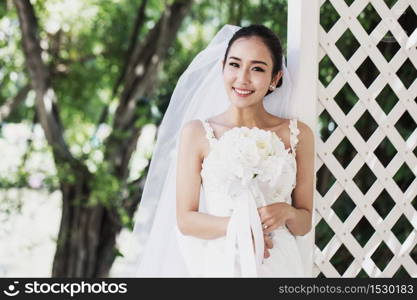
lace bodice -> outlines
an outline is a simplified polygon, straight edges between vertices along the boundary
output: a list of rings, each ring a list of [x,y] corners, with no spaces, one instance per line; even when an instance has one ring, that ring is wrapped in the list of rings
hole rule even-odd
[[[289,123],[290,135],[290,148],[286,149],[282,140],[274,132],[256,128],[236,127],[225,132],[220,138],[216,138],[214,134],[213,129],[207,120],[201,120],[206,131],[206,136],[209,142],[210,148],[208,155],[204,158],[202,166],[201,174],[206,201],[207,210],[211,213],[224,216],[230,215],[233,210],[234,205],[229,193],[233,175],[229,170],[234,167],[230,165],[231,155],[236,154],[234,150],[245,147],[246,140],[236,137],[236,134],[244,134],[253,131],[257,134],[268,135],[267,143],[275,145],[277,150],[274,154],[275,160],[271,162],[276,164],[276,168],[270,165],[264,168],[268,168],[277,175],[274,182],[268,181],[260,176],[253,178],[259,188],[257,192],[263,195],[257,195],[256,200],[258,207],[277,202],[286,202],[291,204],[291,194],[296,184],[296,149],[298,141],[298,136],[297,119],[291,119]],[[262,201],[258,198],[263,197]]]

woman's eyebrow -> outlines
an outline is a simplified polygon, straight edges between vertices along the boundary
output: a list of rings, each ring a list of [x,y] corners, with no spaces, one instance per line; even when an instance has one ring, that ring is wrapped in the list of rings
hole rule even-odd
[[[254,63],[263,64],[267,66],[267,63],[266,63],[262,61],[256,60],[252,60],[251,63]],[[241,61],[241,59],[237,57],[231,56],[230,55],[229,59],[235,59],[239,61]]]

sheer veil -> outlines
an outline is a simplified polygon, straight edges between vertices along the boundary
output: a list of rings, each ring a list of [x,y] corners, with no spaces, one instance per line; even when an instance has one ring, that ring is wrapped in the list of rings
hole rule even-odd
[[[135,224],[129,250],[129,257],[130,271],[126,275],[132,277],[144,277],[148,276],[167,277],[174,276],[183,277],[188,275],[185,264],[181,258],[180,251],[176,235],[176,160],[180,130],[185,123],[193,119],[205,119],[220,113],[227,109],[229,102],[223,82],[221,61],[224,55],[229,41],[233,35],[240,27],[232,25],[224,25],[211,41],[208,46],[197,55],[179,79],[173,93],[167,110],[160,126],[154,151],[139,208],[135,218]],[[265,109],[272,114],[285,118],[297,118],[295,99],[290,99],[291,93],[291,79],[283,59],[283,80],[282,85],[264,98]],[[205,211],[205,204],[204,193],[200,189],[200,211]],[[306,268],[312,268],[308,259],[304,264]]]

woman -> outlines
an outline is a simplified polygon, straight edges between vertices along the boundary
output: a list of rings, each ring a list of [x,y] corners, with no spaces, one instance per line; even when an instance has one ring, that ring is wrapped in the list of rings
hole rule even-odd
[[[280,41],[272,31],[261,25],[253,25],[242,28],[226,25],[216,36],[207,48],[199,54],[180,78],[161,126],[156,147],[144,191],[135,229],[139,244],[145,235],[146,244],[137,268],[136,276],[263,277],[303,277],[305,273],[295,236],[304,235],[311,230],[313,202],[314,136],[309,126],[291,117],[290,88],[283,59]],[[166,149],[176,149],[167,157]]]

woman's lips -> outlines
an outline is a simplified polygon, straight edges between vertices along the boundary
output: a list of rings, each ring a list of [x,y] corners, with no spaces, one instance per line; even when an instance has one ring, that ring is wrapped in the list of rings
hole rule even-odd
[[[252,95],[254,91],[243,89],[237,89],[233,87],[234,88],[232,88],[235,94],[240,97],[247,97],[251,95],[251,93]],[[242,91],[246,93],[242,93],[241,93],[238,91]],[[250,93],[248,93],[246,92],[250,91]]]

